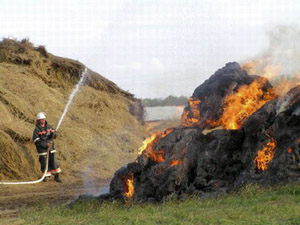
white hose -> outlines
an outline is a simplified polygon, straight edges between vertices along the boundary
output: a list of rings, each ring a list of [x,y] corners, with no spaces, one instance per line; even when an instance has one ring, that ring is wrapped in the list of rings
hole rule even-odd
[[[0,184],[8,185],[23,184],[33,184],[38,183],[44,180],[44,178],[45,178],[48,171],[48,164],[49,154],[51,146],[52,145],[50,145],[47,150],[46,161],[46,167],[43,175],[40,179],[32,181],[20,182],[0,182]]]
[[[70,95],[69,100],[58,123],[56,130],[57,131],[61,124],[63,120],[74,97],[77,93],[79,89],[80,86],[84,80],[84,78],[88,72],[87,66],[83,72],[81,78]],[[48,171],[48,161],[50,149],[51,144],[48,148],[47,152],[46,163],[46,168],[43,175],[39,180],[23,182],[0,182],[0,186],[2,184],[8,185],[15,184],[33,184],[41,182],[45,177]]]

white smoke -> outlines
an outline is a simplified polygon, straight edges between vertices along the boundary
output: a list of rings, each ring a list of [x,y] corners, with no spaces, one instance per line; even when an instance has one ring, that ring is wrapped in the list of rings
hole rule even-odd
[[[299,116],[300,114],[300,107],[296,108],[296,109],[292,114],[292,115]]]
[[[82,177],[83,185],[85,193],[83,194],[97,196],[101,194],[105,194],[109,192],[109,186],[104,186],[99,185],[99,181],[98,181],[94,178],[92,178],[92,176],[98,169],[99,168],[94,168],[90,165],[85,167],[83,172],[82,173]]]
[[[291,96],[284,96],[286,97],[281,97],[277,103],[276,107],[276,111],[277,115],[282,112],[286,110],[290,104],[291,98]]]
[[[284,95],[292,88],[300,83],[300,28],[297,26],[277,26],[268,32],[269,41],[269,45],[268,49],[263,52],[252,59],[245,62],[242,66],[249,74],[256,74],[268,78],[271,83],[275,88],[278,95]]]
[[[291,75],[295,74],[299,74],[300,70],[300,31],[299,27],[295,25],[296,26],[279,26],[272,30],[268,32],[270,42],[269,44],[269,48],[265,54],[269,57],[270,63],[276,65],[280,65],[280,74]]]

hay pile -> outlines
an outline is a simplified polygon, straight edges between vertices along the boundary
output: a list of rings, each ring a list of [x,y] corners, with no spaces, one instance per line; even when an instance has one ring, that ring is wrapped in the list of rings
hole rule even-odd
[[[3,39],[0,43],[0,159],[0,180],[36,178],[40,175],[38,159],[34,145],[31,141],[32,133],[35,126],[35,114],[40,111],[47,112],[47,120],[55,128],[68,100],[69,95],[84,69],[84,65],[80,62],[55,56],[47,52],[44,46],[35,47],[27,40],[17,41],[9,39]],[[131,94],[120,89],[112,82],[89,70],[89,76],[74,100],[59,130],[59,136],[55,143],[58,151],[58,158],[65,175],[80,178],[87,171],[96,169],[97,173],[92,175],[104,179],[109,178],[115,170],[136,156],[135,150],[141,141],[143,133],[143,129],[141,124],[143,112],[139,102]]]

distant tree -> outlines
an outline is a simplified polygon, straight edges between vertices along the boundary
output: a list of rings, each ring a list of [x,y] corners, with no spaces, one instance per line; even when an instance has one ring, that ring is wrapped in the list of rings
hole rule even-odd
[[[150,98],[142,99],[142,102],[143,106],[148,107],[165,106],[176,106],[187,105],[188,101],[188,98],[184,96],[177,97],[175,96],[170,95],[164,99],[160,98],[148,99]]]

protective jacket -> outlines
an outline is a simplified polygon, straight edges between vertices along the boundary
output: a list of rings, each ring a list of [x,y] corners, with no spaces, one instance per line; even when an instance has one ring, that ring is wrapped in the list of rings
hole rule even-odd
[[[33,133],[33,137],[32,139],[34,143],[36,146],[38,153],[39,156],[48,154],[47,153],[47,144],[51,139],[53,136],[54,134],[56,137],[56,134],[53,128],[49,125],[48,124],[46,120],[44,128],[43,126],[42,128],[39,124],[36,124],[36,127]],[[54,149],[54,144],[53,142],[50,151],[52,153],[56,152],[55,147]]]
[[[52,137],[56,139],[56,133],[53,128],[49,125],[48,124],[46,120],[44,128],[42,127],[37,123],[35,128],[33,132],[33,137],[32,139],[36,147],[39,157],[39,161],[41,165],[41,171],[44,172],[46,167],[47,149],[47,143],[51,141]],[[56,151],[54,146],[54,142],[52,142],[52,147],[51,145],[48,161],[48,170],[46,176],[49,176],[57,174],[61,172],[58,162],[56,158]]]

